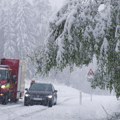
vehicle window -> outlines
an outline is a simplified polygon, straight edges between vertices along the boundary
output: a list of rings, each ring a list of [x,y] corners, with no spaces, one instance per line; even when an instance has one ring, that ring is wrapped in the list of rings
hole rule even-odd
[[[48,84],[33,84],[30,88],[29,90],[32,91],[52,91],[52,86]]]
[[[8,75],[7,77],[7,71],[5,70],[0,70],[0,80],[7,80]]]

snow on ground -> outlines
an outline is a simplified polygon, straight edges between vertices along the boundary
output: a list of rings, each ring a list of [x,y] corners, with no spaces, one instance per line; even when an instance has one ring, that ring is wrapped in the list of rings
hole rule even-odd
[[[104,120],[101,118],[107,118],[107,113],[111,114],[112,115],[113,113],[118,111],[120,103],[119,105],[119,103],[120,101],[117,101],[115,96],[98,96],[92,95],[92,102],[91,100],[91,96],[87,94],[84,93],[80,94],[80,91],[77,90],[63,85],[55,85],[55,87],[58,91],[58,101],[57,105],[52,107],[53,108],[49,108],[45,106],[40,105],[26,106],[23,105],[23,100],[21,100],[16,104],[14,103],[6,105],[0,105],[0,120]],[[80,96],[82,96],[82,101],[80,101]]]

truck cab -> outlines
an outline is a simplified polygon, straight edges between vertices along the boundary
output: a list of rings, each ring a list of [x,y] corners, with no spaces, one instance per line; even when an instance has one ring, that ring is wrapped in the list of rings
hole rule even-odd
[[[1,60],[0,71],[0,102],[3,104],[7,104],[8,102],[9,101],[14,102],[18,101],[18,98],[19,100],[22,96],[24,92],[24,83],[25,85],[23,74],[24,76],[23,71],[23,70],[19,60],[15,59],[3,59]]]

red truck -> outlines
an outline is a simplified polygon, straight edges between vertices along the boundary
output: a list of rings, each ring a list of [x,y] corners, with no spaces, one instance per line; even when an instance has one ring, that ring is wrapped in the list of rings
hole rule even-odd
[[[1,59],[0,62],[0,103],[5,104],[6,104],[10,101],[11,102],[16,102],[23,96],[24,92],[25,80],[24,81],[25,75],[25,67],[23,63],[18,59]]]

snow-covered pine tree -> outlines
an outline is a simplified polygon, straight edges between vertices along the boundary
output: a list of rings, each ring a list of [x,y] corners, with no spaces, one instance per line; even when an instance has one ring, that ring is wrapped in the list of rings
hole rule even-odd
[[[3,7],[2,0],[0,2],[0,44],[1,42],[0,46],[1,50],[0,48],[0,54],[1,58],[3,55],[4,47],[3,49],[4,41],[3,29],[2,26],[3,28],[2,22],[3,24],[3,18],[2,20],[3,16]]]
[[[119,28],[120,22],[120,1],[118,0],[110,0],[106,2],[104,2],[105,7],[106,5],[106,12],[107,10],[106,14],[104,9],[103,13],[104,11],[104,17],[107,16],[106,18],[106,22],[105,27],[106,27],[105,31],[104,38],[102,42],[101,46],[99,46],[101,52],[100,53],[98,59],[99,69],[95,77],[95,81],[93,81],[93,85],[96,86],[100,86],[98,87],[104,88],[106,87],[111,90],[114,89],[116,93],[116,96],[119,97],[120,95],[120,43],[119,45],[120,39],[120,26]],[[107,40],[104,41],[104,39],[105,39]]]
[[[36,68],[39,68],[45,65],[41,64],[43,65],[40,64],[42,60],[43,62],[44,60],[43,61],[44,56],[39,62],[39,66],[35,63],[38,63],[39,55],[40,57],[42,53],[43,56],[44,50],[43,51],[44,46],[44,42],[48,33],[49,18],[51,13],[51,7],[49,1],[50,0],[32,0],[33,10],[35,14],[35,19],[36,23],[35,21],[36,31],[36,38],[37,42],[36,47],[34,50],[29,56],[30,59],[28,60],[32,60],[29,62],[33,62],[31,63],[35,65],[31,67],[33,68],[32,73],[33,75],[36,71]]]
[[[2,26],[4,38],[5,43],[3,44],[5,45],[2,44],[4,48],[4,57],[11,58],[9,57],[15,58],[15,56],[17,57],[15,53],[16,53],[16,44],[15,37],[14,26],[15,28],[14,23],[13,14],[12,7],[13,3],[12,5],[12,0],[10,1],[6,0],[4,1],[3,2],[3,14],[2,19],[3,17],[2,25],[4,26]]]
[[[37,38],[39,43],[38,44],[42,45],[43,44],[47,34],[48,34],[48,24],[49,26],[48,22],[49,24],[49,19],[51,12],[51,7],[49,1],[50,0],[33,0],[34,12],[35,10],[36,16],[36,21],[37,31],[36,35],[37,33]]]
[[[14,16],[13,15],[14,19],[14,22],[15,26],[14,31],[15,29],[15,37],[17,44],[18,51],[19,57],[19,58],[24,59],[26,58],[24,57],[28,55],[26,54],[30,54],[34,49],[37,43],[36,38],[36,31],[35,20],[35,16],[32,5],[26,0],[14,0],[13,10]]]
[[[78,66],[80,65],[87,64],[91,61],[94,53],[94,44],[95,40],[94,40],[92,32],[94,25],[94,17],[96,14],[97,8],[92,1],[84,1],[84,2],[81,0],[71,0],[65,5],[63,7],[56,15],[54,19],[50,23],[50,33],[48,39],[46,53],[46,61],[47,63],[45,67],[46,71],[49,71],[51,68],[56,67],[62,70],[64,68],[67,66],[71,66],[74,64]]]
[[[120,40],[119,36],[120,36],[119,30],[120,20],[120,1],[118,0],[68,0],[68,2],[63,7],[56,15],[53,20],[50,24],[50,32],[46,46],[45,55],[46,59],[44,62],[46,63],[44,67],[43,69],[42,67],[43,72],[47,72],[54,68],[64,69],[67,66],[74,65],[74,64],[78,66],[85,64],[85,65],[89,64],[92,60],[94,54],[95,54],[98,60],[98,70],[95,77],[95,81],[93,81],[93,87],[99,86],[101,88],[109,88],[111,91],[114,87],[117,96],[120,96],[120,81],[119,83],[120,77]]]

